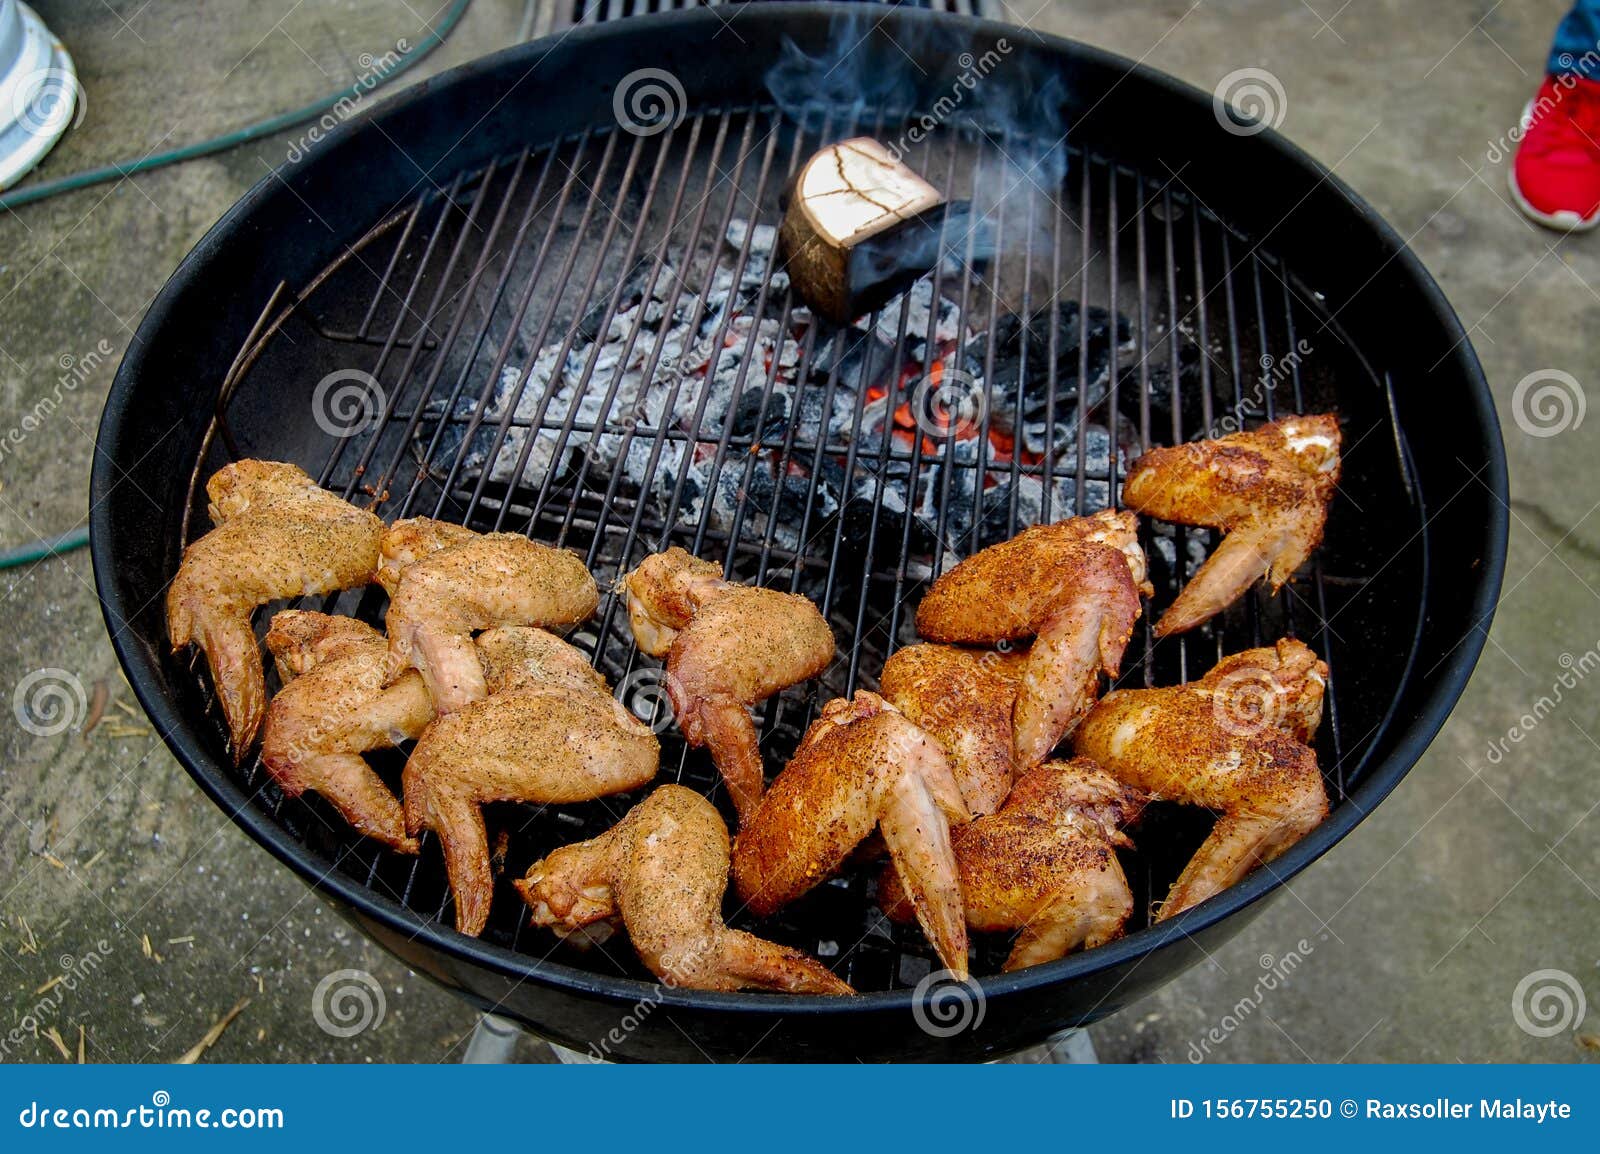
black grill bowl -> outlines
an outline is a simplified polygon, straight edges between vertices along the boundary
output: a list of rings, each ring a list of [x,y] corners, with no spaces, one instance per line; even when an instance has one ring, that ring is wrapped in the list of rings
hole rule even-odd
[[[516,228],[507,183],[545,176],[572,196],[524,246],[554,237],[546,280],[576,251],[573,285],[603,303],[616,276],[584,255],[608,225],[618,172],[631,157],[647,179],[656,145],[616,130],[613,90],[637,69],[666,69],[683,84],[689,117],[664,139],[727,129],[730,188],[761,190],[740,212],[770,222],[793,138],[732,171],[743,129],[775,122],[763,80],[787,36],[816,55],[839,32],[834,5],[771,3],[738,11],[736,39],[723,28],[729,9],[641,17],[506,51],[445,74],[342,126],[258,185],[201,240],[154,302],[118,372],[103,414],[92,481],[92,552],[107,625],[130,684],[175,756],[233,820],[408,966],[558,1042],[624,1059],[967,1059],[1002,1055],[1112,1012],[1176,975],[1241,928],[1277,888],[1343,838],[1413,766],[1456,702],[1482,648],[1501,581],[1507,525],[1506,465],[1491,397],[1466,335],[1431,278],[1389,227],[1340,180],[1271,131],[1226,131],[1208,95],[1104,52],[992,23],[911,10],[878,11],[856,31],[869,76],[911,56],[909,113],[934,106],[969,53],[1003,59],[991,80],[1064,105],[1070,149],[1053,241],[1033,254],[1082,305],[1113,303],[1128,319],[1136,354],[1112,365],[1130,438],[1150,444],[1193,435],[1232,405],[1254,373],[1306,338],[1315,350],[1286,377],[1278,409],[1337,407],[1348,445],[1345,487],[1317,564],[1275,603],[1256,596],[1203,635],[1156,646],[1137,636],[1123,682],[1164,684],[1202,672],[1220,653],[1289,632],[1304,636],[1333,666],[1330,716],[1317,745],[1336,807],[1327,821],[1274,864],[1195,909],[1098,949],[1014,974],[997,973],[1004,943],[979,950],[983,1020],[955,1033],[919,1027],[913,988],[932,957],[914,931],[876,929],[864,875],[774,923],[740,923],[814,950],[832,935],[862,996],[838,1000],[661,989],[618,947],[583,955],[521,925],[504,892],[482,941],[454,934],[435,858],[399,862],[342,832],[315,804],[285,803],[252,766],[234,770],[193,655],[168,655],[161,600],[186,541],[206,527],[194,488],[233,453],[296,460],[338,491],[375,483],[383,516],[442,510],[483,529],[497,520],[588,551],[603,585],[664,536],[639,516],[618,554],[603,533],[583,539],[559,483],[499,506],[418,473],[410,454],[418,396],[455,335],[451,303],[491,293],[496,267],[475,278],[473,245]],[[843,655],[820,692],[872,685],[889,639],[901,644],[919,585],[889,528],[861,551],[834,526],[801,564],[763,554],[758,578],[792,581],[828,603]],[[390,419],[367,440],[333,440],[311,419],[311,386],[332,369],[370,366],[392,393]],[[1158,897],[1205,828],[1193,815],[1154,814],[1128,867],[1143,904]],[[535,854],[605,827],[613,810],[518,818],[507,868],[519,872]],[[619,622],[609,619],[587,639],[613,679],[631,666]],[[664,736],[664,775],[711,788],[704,764]],[[1159,404],[1161,385],[1194,372],[1206,397],[1203,412]],[[949,157],[1010,147],[1014,138],[950,129]],[[815,687],[782,706],[790,741],[816,704]],[[1171,318],[1206,347],[1199,367],[1183,368]],[[692,529],[667,537],[719,556],[729,537]],[[495,335],[466,386],[471,397],[486,381]],[[1075,511],[1096,507],[1093,485],[1078,484]],[[1168,571],[1150,617],[1172,596],[1178,577]],[[434,317],[420,345],[404,316]],[[348,594],[341,606],[371,614],[371,599]],[[611,176],[572,163],[612,157]],[[619,249],[639,221],[614,221]],[[773,737],[768,764],[781,763],[784,737]],[[864,132],[887,112],[863,109]],[[212,418],[225,391],[226,428]],[[737,198],[715,199],[709,221]]]

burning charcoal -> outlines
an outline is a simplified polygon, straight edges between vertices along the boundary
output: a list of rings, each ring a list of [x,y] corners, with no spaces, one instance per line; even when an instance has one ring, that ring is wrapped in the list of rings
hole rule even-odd
[[[1114,339],[1118,348],[1130,340],[1129,320],[1117,313],[1114,330],[1109,311],[1090,305],[1086,324],[1080,322],[1080,306],[1075,300],[1060,304],[1056,326],[1055,393],[1057,423],[1074,415],[1078,406],[1080,347],[1087,340],[1089,393],[1085,408],[1091,408],[1104,396]],[[1026,378],[1023,382],[1023,421],[1043,425],[1050,394],[1050,344],[1051,310],[1041,310],[1025,321],[1019,314],[1009,314],[997,319],[992,335],[994,343],[993,384],[995,395],[1014,398],[1023,369],[1023,339],[1027,341]],[[969,354],[984,363],[988,351],[986,338],[980,337],[966,346]]]
[[[1031,476],[1020,476],[1014,485],[1009,479],[988,490],[983,497],[983,523],[986,535],[991,531],[998,531],[998,539],[1006,539],[1022,529],[1039,523],[1042,518],[1043,485],[1039,479]],[[1011,512],[1014,491],[1017,510],[1013,521]]]
[[[752,226],[751,222],[738,218],[731,218],[725,233],[725,239],[728,245],[738,252],[744,248],[746,237],[750,237],[749,255],[752,260],[759,258],[765,263],[772,255],[777,243],[778,230],[774,226],[757,224]]]
[[[878,335],[853,328],[843,328],[835,331],[819,342],[813,354],[811,369],[814,377],[820,382],[837,368],[837,379],[840,386],[854,392],[873,386],[886,386],[899,371],[901,366],[893,348],[893,335],[886,341]]]
[[[816,313],[843,325],[879,306],[936,263],[943,195],[897,159],[882,144],[869,138],[856,138],[826,147],[805,162],[788,190],[780,242],[795,289]]]
[[[903,294],[892,299],[879,310],[875,326],[878,339],[892,348],[899,334],[903,302],[909,301],[905,331],[905,350],[910,359],[925,363],[928,359],[925,354],[930,321],[934,306],[932,281],[920,278]],[[953,342],[970,343],[973,335],[961,327],[958,306],[941,295],[937,303],[938,312],[934,328],[934,338],[941,346]],[[981,373],[981,362],[977,362],[975,373]]]
[[[1150,401],[1151,436],[1166,440],[1172,427],[1173,393],[1170,354],[1164,351],[1149,360],[1146,376]],[[1178,403],[1182,414],[1191,420],[1201,413],[1204,399],[1200,368],[1201,351],[1192,341],[1180,340],[1178,355]],[[1119,386],[1119,409],[1131,420],[1140,421],[1140,383],[1136,367],[1124,369],[1123,385]]]
[[[1206,532],[1154,522],[1147,554],[1150,565],[1150,579],[1159,588],[1182,584],[1188,581],[1208,556]]]
[[[644,257],[637,260],[625,279],[607,340],[624,340],[631,324],[632,311],[646,301],[664,302],[668,295],[677,271],[664,262],[657,271],[654,257]],[[599,329],[609,300],[603,295],[576,325],[577,332],[591,342],[601,339]],[[619,332],[617,322],[625,315],[630,317],[630,326],[623,326]],[[653,317],[647,312],[646,319],[653,322],[660,319],[661,310],[658,306]],[[657,274],[652,279],[652,270]]]
[[[893,500],[894,489],[884,489],[885,501],[880,505],[871,499],[855,498],[846,504],[841,514],[841,555],[850,558],[845,567],[844,573],[858,581],[870,536],[872,547],[871,568],[876,571],[897,569],[903,556],[915,556],[929,554],[935,545],[931,527],[915,516],[911,517],[909,542],[901,549],[907,533],[907,512]],[[873,516],[875,507],[877,511],[877,532],[873,535]]]
[[[787,424],[789,399],[786,393],[775,389],[773,395],[766,399],[766,410],[763,415],[763,393],[759,390],[748,390],[739,399],[732,422],[732,435],[740,437],[748,437],[759,443],[777,443],[781,441]]]

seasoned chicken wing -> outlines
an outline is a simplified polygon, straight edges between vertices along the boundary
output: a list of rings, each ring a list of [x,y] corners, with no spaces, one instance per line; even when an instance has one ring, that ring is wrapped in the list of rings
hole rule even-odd
[[[416,853],[417,842],[406,834],[402,806],[361,754],[418,737],[434,717],[433,705],[419,676],[412,671],[387,688],[383,688],[387,643],[379,632],[355,618],[292,610],[275,614],[265,640],[285,684],[266,710],[262,741],[262,763],[287,796],[296,797],[309,790],[325,797],[358,832],[383,842],[399,852]]]
[[[668,694],[680,729],[690,746],[708,746],[743,822],[755,808],[764,787],[764,771],[755,725],[748,708],[789,686],[819,675],[834,657],[834,636],[814,603],[803,596],[724,581],[720,568],[677,547],[649,557],[623,579],[630,621],[641,651],[666,658]]]
[[[380,543],[380,553],[375,578],[392,598],[398,587],[401,573],[408,565],[442,550],[476,539],[480,534],[462,525],[426,517],[415,517],[394,522],[384,533]]]
[[[1066,762],[1050,761],[1024,774],[1000,811],[953,830],[952,836],[968,927],[980,931],[1021,931],[1004,968],[1014,970],[1056,959],[1076,948],[1094,948],[1119,936],[1134,904],[1114,847],[1130,844],[1118,828],[1136,819],[1145,799],[1086,758]],[[913,913],[894,867],[887,867],[879,886],[879,904],[892,919],[906,921]]]
[[[386,619],[393,679],[414,666],[421,674],[440,714],[448,714],[487,696],[487,687],[479,658],[471,640],[474,631],[497,625],[561,627],[589,618],[599,602],[594,580],[576,554],[533,542],[517,533],[475,534],[453,545],[435,523],[420,528],[416,522],[403,522],[391,534],[390,548],[385,550],[386,566],[401,565]],[[420,554],[406,564],[405,557]]]
[[[562,847],[531,867],[526,877],[515,884],[533,911],[532,923],[565,935],[601,920],[623,923],[642,962],[668,986],[712,990],[766,989],[797,993],[840,995],[854,993],[850,986],[806,954],[727,927],[720,912],[729,874],[730,850],[727,828],[713,805],[695,792],[677,785],[664,785],[635,807],[616,825],[595,839]]]
[[[1018,773],[1042,762],[1096,700],[1101,671],[1115,678],[1140,610],[1140,593],[1149,594],[1145,557],[1136,539],[1136,520],[1130,512],[1108,511],[1024,530],[1014,538],[971,555],[932,583],[915,616],[919,634],[933,641],[987,645],[1036,637],[1023,669],[1013,712],[1013,755]]]
[[[797,752],[741,828],[734,849],[734,875],[739,895],[756,914],[769,915],[837,873],[852,850],[877,828],[881,832],[922,927],[949,971],[964,979],[968,972],[966,927],[949,826],[970,820],[958,786],[938,743],[876,694],[860,691],[853,698],[830,701],[808,731]]]
[[[509,630],[493,632],[485,646],[488,665],[507,679],[493,682],[491,696],[437,719],[421,737],[403,771],[402,780],[407,831],[413,835],[430,828],[440,835],[456,909],[457,930],[476,937],[487,923],[493,887],[487,832],[479,806],[488,802],[513,801],[553,804],[581,802],[640,787],[656,776],[660,748],[652,732],[620,707],[603,687],[577,674],[576,666],[545,653],[536,659],[551,672],[544,680],[527,663],[526,639],[506,638]]]
[[[544,630],[530,627],[502,626],[489,629],[478,635],[475,645],[482,663],[488,687],[492,694],[529,685],[558,686],[578,690],[586,690],[609,696],[610,689],[604,676],[595,669],[582,651],[559,637]]]
[[[206,483],[214,529],[188,546],[167,594],[167,622],[174,653],[192,642],[204,649],[229,731],[235,759],[241,761],[255,738],[265,707],[264,668],[250,618],[255,608],[277,599],[328,593],[365,584],[372,579],[383,527],[380,519],[324,490],[293,464],[245,459],[221,469]]]
[[[1013,784],[1013,708],[1027,655],[920,643],[896,651],[885,664],[880,679],[881,695],[942,745],[970,813],[976,818],[999,810]]]
[[[1286,417],[1254,429],[1208,441],[1151,449],[1135,463],[1124,483],[1123,500],[1130,508],[1168,521],[1223,530],[1227,535],[1158,621],[1154,631],[1161,636],[1191,630],[1232,604],[1265,575],[1275,595],[1321,543],[1329,505],[1340,475],[1340,434],[1336,416],[1326,414]]]
[[[1302,642],[1285,638],[1273,648],[1253,649],[1226,657],[1198,681],[1172,687],[1109,693],[1082,722],[1075,736],[1075,750],[1152,797],[1206,807],[1220,814],[1212,831],[1175,883],[1158,915],[1163,920],[1212,897],[1261,864],[1272,861],[1320,823],[1328,813],[1328,799],[1314,751],[1308,745],[1320,721],[1328,667]]]

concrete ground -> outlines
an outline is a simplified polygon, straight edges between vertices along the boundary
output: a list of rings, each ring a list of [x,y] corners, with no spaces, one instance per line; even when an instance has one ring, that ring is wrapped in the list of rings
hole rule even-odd
[[[1600,238],[1562,239],[1527,226],[1508,203],[1504,163],[1493,150],[1535,88],[1562,0],[1348,0],[1146,0],[1019,0],[1007,18],[1109,47],[1210,89],[1237,68],[1267,68],[1285,88],[1283,131],[1336,169],[1413,243],[1469,327],[1502,408],[1515,497],[1505,594],[1486,653],[1459,709],[1414,773],[1371,818],[1211,961],[1091,1031],[1102,1059],[1145,1061],[1595,1061],[1600,1055],[1600,778],[1600,689],[1582,680],[1502,758],[1488,752],[1600,637],[1600,525],[1591,519],[1600,466],[1589,426],[1535,438],[1512,419],[1512,390],[1532,372],[1560,369],[1586,386],[1597,370]],[[0,1061],[170,1061],[241,1004],[207,1060],[425,1061],[458,1058],[474,1014],[367,943],[232,827],[193,786],[132,707],[101,626],[86,552],[0,573],[0,692],[12,696],[36,670],[58,670],[110,703],[94,732],[39,736],[5,720],[0,747]],[[46,423],[0,460],[0,548],[60,532],[83,522],[95,424],[115,366],[152,295],[203,231],[283,154],[284,140],[272,141],[23,208],[0,219],[0,427],[15,427],[65,372],[84,375]],[[210,136],[352,81],[361,52],[384,53],[435,7],[394,0],[174,2],[170,0],[35,4],[72,49],[88,95],[87,114],[45,164],[50,176]],[[317,982],[346,967],[370,971],[384,987],[383,1022],[349,1039],[319,1029],[311,1008]],[[423,75],[511,42],[522,10],[519,0],[477,0],[452,40],[418,71]],[[1262,993],[1257,979],[1295,955],[1290,980]]]

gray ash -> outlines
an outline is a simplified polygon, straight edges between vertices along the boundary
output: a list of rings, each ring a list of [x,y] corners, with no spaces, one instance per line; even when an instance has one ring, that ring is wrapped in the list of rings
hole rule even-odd
[[[1124,470],[1138,440],[1127,414],[1107,411],[1113,372],[1131,373],[1128,318],[1069,301],[1028,318],[1002,314],[990,335],[964,326],[958,307],[923,278],[873,316],[848,327],[820,326],[803,307],[790,307],[785,326],[786,280],[774,260],[775,229],[736,219],[727,228],[724,251],[703,291],[674,264],[642,261],[625,275],[610,322],[602,305],[578,318],[570,342],[511,343],[515,355],[490,388],[426,407],[416,435],[419,456],[438,436],[433,461],[459,460],[454,490],[484,489],[486,505],[528,506],[532,495],[578,479],[589,494],[640,497],[676,530],[730,529],[742,507],[741,535],[801,550],[800,529],[861,546],[872,536],[875,566],[894,568],[904,540],[912,556],[929,556],[942,535],[945,553],[958,556],[1045,516],[1047,483],[1051,519],[1111,504],[1107,475]],[[973,421],[930,427],[913,409],[921,382],[957,379],[987,402]],[[1177,385],[1187,406],[1199,351],[1183,341]],[[1170,368],[1147,369],[1156,406],[1171,403]],[[807,372],[801,380],[802,349],[813,341]],[[749,255],[736,278],[733,266],[746,243]],[[1085,483],[1078,488],[1080,435]]]

